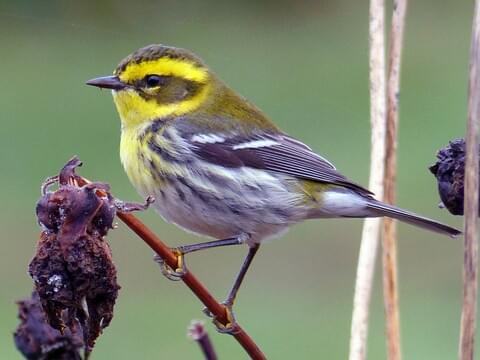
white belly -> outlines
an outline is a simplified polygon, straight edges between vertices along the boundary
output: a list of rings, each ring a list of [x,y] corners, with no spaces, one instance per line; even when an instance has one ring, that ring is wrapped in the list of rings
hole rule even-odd
[[[166,178],[166,185],[152,194],[156,199],[154,205],[163,218],[189,231],[219,239],[233,237],[245,233],[249,234],[252,242],[259,242],[266,238],[278,235],[285,231],[291,224],[305,218],[308,209],[302,207],[303,197],[292,190],[292,184],[286,179],[253,169],[244,168],[240,169],[221,169],[213,175],[205,173],[202,177],[197,172],[195,177],[174,177]]]

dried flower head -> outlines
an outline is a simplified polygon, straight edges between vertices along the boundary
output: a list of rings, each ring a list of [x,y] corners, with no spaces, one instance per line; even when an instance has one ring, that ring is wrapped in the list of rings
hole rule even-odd
[[[75,168],[81,164],[77,158],[73,158],[65,166],[57,177],[49,178],[43,188],[43,195],[37,205],[37,217],[43,229],[36,253],[29,266],[29,272],[33,279],[48,321],[52,327],[62,332],[77,321],[82,327],[86,357],[93,348],[96,339],[104,328],[108,326],[113,316],[113,310],[119,287],[116,276],[116,270],[112,261],[110,248],[104,237],[112,226],[116,210],[112,196],[108,192],[108,184],[94,183],[79,187],[75,185]],[[56,181],[60,184],[57,191],[47,192],[49,186]]]
[[[438,151],[437,156],[437,162],[429,168],[437,180],[439,194],[442,202],[440,206],[445,207],[454,215],[464,215],[464,184],[465,162],[466,152],[464,139],[457,139],[449,142],[448,146]]]
[[[81,360],[80,350],[84,345],[79,323],[75,320],[63,333],[51,327],[48,323],[39,298],[38,293],[34,291],[30,298],[19,301],[18,302],[20,324],[14,334],[15,343],[20,352],[29,360]]]

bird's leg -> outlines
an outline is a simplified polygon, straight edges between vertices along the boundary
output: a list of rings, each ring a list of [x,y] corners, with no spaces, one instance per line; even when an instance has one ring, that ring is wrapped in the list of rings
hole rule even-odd
[[[230,291],[224,303],[228,307],[233,307],[238,291],[252,262],[259,248],[260,244],[255,244],[250,246],[248,252],[240,269],[237,275]]]
[[[173,269],[168,266],[159,256],[155,256],[155,260],[160,264],[162,272],[167,278],[171,280],[176,281],[180,280],[187,270],[185,266],[184,255],[190,253],[206,249],[224,246],[239,245],[244,243],[248,238],[247,234],[243,234],[236,237],[219,240],[215,240],[207,242],[198,243],[174,248],[172,250],[177,257],[177,269]]]
[[[244,243],[248,238],[244,236],[239,236],[237,237],[229,238],[220,240],[216,240],[188,245],[178,247],[174,249],[184,255],[193,252],[206,249],[224,246],[239,245]]]
[[[225,306],[229,323],[224,325],[214,318],[213,322],[216,326],[218,331],[222,333],[227,333],[231,334],[235,332],[236,327],[236,323],[235,316],[233,310],[233,306],[238,292],[240,287],[251,264],[259,248],[260,244],[255,244],[250,246],[248,252],[240,269],[237,275],[230,291],[226,299],[223,303]],[[212,314],[206,313],[208,315]]]

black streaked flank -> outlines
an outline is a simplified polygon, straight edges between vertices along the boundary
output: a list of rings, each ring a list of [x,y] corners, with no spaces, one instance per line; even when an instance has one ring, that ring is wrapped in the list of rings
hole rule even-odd
[[[229,204],[227,201],[226,204],[228,208],[230,211],[231,212],[236,215],[241,215],[243,214],[239,209],[238,211],[238,207],[234,204]]]
[[[271,207],[270,210],[275,214],[280,217],[284,219],[284,221],[288,221],[288,219],[290,219],[292,215],[293,214],[286,209],[284,208]]]
[[[160,184],[163,182],[164,178],[161,174],[155,162],[151,159],[149,160],[150,172],[155,181]],[[162,194],[163,196],[163,192],[162,190]]]
[[[166,195],[165,197],[165,192],[164,191],[160,189],[161,190],[158,190],[163,200],[164,198],[165,200]]]
[[[139,140],[142,144],[143,143],[147,135],[152,134],[152,136],[158,134],[159,130],[166,125],[169,121],[173,119],[174,118],[163,118],[155,120],[147,127],[144,130],[139,136]],[[170,135],[166,136],[166,132],[163,134],[165,138],[170,139]]]
[[[222,188],[228,190],[228,191],[237,192],[238,190],[237,186],[236,184],[231,182],[231,180],[223,176],[215,174],[214,172],[209,172],[207,177],[207,174],[205,177],[206,181],[207,180],[213,185],[218,188]],[[259,188],[249,184],[245,184],[245,186],[249,189],[253,191],[258,190],[258,189]]]
[[[149,148],[165,161],[167,162],[174,163],[180,163],[184,164],[190,162],[185,158],[180,157],[182,156],[175,155],[170,153],[165,149],[160,146],[155,142],[154,138],[150,138],[147,142]]]
[[[181,201],[185,202],[185,198],[186,200],[185,194],[179,187],[174,185],[175,190],[177,193],[177,194]]]
[[[146,159],[143,153],[140,153],[140,158],[145,167],[150,170],[150,173],[156,182],[160,184],[163,182],[163,177],[160,173],[155,163],[152,159]]]
[[[179,182],[189,189],[192,195],[196,197],[206,205],[211,208],[215,209],[217,211],[222,211],[222,209],[218,204],[218,199],[215,198],[211,196],[211,195],[198,190],[195,186],[189,183],[188,182],[184,177],[180,177],[178,176],[173,178],[169,177],[169,181],[173,181],[172,184],[176,183],[175,182],[175,181]]]

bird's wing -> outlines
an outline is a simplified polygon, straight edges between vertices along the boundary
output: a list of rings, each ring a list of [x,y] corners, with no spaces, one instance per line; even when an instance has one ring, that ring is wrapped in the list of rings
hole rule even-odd
[[[316,153],[309,147],[301,142],[286,135],[261,135],[250,137],[243,136],[225,137],[221,135],[205,134],[195,134],[188,140],[193,144],[192,151],[203,160],[210,163],[232,168],[244,166],[259,169],[287,174],[298,178],[343,186],[357,191],[366,196],[371,196],[371,192],[363,187],[350,181],[336,170],[333,164]]]

